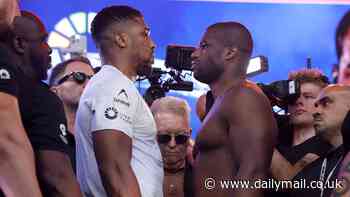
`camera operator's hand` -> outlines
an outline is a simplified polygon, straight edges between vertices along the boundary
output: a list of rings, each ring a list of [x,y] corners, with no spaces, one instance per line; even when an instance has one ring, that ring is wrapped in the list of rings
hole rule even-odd
[[[345,155],[348,151],[349,153],[350,147],[350,110],[345,117],[342,125],[341,131],[343,138],[344,153]]]

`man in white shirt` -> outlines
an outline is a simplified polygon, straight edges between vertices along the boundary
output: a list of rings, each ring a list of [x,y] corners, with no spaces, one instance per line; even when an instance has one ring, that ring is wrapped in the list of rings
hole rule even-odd
[[[143,75],[149,70],[154,58],[153,54],[155,45],[149,35],[149,29],[146,25],[141,13],[133,8],[126,6],[111,6],[104,9],[97,14],[92,23],[91,30],[94,41],[99,49],[104,65],[100,71],[89,81],[81,97],[76,118],[77,177],[84,195],[97,197],[112,196],[132,197],[136,196],[149,197],[162,197],[163,167],[160,151],[156,139],[156,126],[150,110],[133,83],[137,75]]]

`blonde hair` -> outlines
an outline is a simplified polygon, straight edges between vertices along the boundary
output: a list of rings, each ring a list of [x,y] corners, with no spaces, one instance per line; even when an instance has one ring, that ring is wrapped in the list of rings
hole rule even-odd
[[[186,100],[184,100],[184,99],[172,96],[167,96],[156,100],[152,103],[151,110],[154,116],[159,113],[169,113],[181,116],[185,118],[189,121],[190,121],[190,114],[191,110]]]

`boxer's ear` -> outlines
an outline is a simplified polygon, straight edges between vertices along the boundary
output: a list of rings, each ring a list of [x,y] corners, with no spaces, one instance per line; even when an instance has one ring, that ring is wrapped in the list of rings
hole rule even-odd
[[[12,41],[12,45],[16,53],[20,54],[24,54],[27,47],[28,47],[27,42],[26,40],[18,36],[14,36],[13,40]]]
[[[237,55],[239,51],[238,50],[236,47],[226,47],[224,52],[224,56],[225,60],[229,60],[234,59]]]
[[[124,48],[127,47],[128,38],[127,34],[123,33],[116,33],[114,36],[114,40],[120,48]]]

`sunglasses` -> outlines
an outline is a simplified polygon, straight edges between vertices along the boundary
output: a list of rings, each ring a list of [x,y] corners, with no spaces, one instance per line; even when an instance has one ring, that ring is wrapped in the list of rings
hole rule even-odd
[[[59,85],[63,83],[71,78],[76,82],[79,84],[83,84],[86,80],[91,78],[92,76],[84,74],[86,73],[78,72],[73,72],[71,73],[67,75],[66,75],[59,80],[57,84]]]
[[[176,138],[175,139],[176,144],[180,145],[181,144],[185,144],[189,138],[189,136],[187,135],[182,134],[176,135],[174,136],[175,135],[163,134],[158,134],[157,136],[157,140],[159,144],[167,144],[171,141],[172,137]]]

